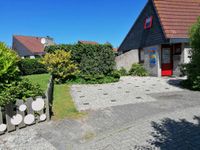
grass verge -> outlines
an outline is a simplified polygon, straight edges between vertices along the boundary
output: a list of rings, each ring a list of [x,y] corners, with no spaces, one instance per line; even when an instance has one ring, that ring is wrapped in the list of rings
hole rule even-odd
[[[54,88],[54,93],[53,108],[53,112],[54,114],[53,119],[62,119],[67,118],[76,119],[84,116],[85,114],[86,113],[82,113],[78,112],[78,111],[75,106],[70,93],[70,85],[66,84],[62,84],[60,85],[55,85]]]

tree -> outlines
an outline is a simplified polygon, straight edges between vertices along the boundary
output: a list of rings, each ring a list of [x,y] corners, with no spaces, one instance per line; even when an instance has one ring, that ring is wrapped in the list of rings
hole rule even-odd
[[[200,17],[199,17],[196,23],[191,27],[190,32],[190,44],[192,49],[191,54],[191,62],[187,65],[186,70],[186,72],[188,76],[188,81],[187,81],[189,85],[192,89],[196,90],[200,90],[200,60],[199,62],[200,56]]]
[[[77,65],[71,60],[71,52],[66,52],[63,50],[58,50],[51,54],[50,53],[46,54],[42,61],[42,63],[46,65],[48,71],[52,74],[54,78],[57,83],[62,83],[66,81],[68,79],[70,79],[76,76],[79,72]]]

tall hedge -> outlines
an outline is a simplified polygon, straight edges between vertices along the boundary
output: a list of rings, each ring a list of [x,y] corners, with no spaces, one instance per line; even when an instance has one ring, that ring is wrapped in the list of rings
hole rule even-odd
[[[94,45],[86,44],[76,44],[72,45],[68,44],[67,45],[61,44],[63,45],[58,45],[50,46],[45,49],[45,51],[49,53],[53,53],[57,50],[60,50],[71,51],[72,57],[71,59],[77,64],[78,64],[79,70],[81,71],[81,75],[99,76],[105,75],[109,75],[114,70],[115,64],[115,55],[112,49],[112,45],[108,44],[98,44]]]
[[[26,58],[28,59],[21,59],[19,63],[18,64],[21,74],[24,75],[40,74],[47,73],[47,70],[44,64],[41,63],[41,59],[40,58],[32,59]]]

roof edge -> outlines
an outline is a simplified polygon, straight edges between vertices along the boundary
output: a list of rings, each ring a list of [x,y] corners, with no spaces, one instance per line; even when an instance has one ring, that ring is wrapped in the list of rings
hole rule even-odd
[[[157,9],[155,5],[154,0],[150,0],[152,3],[157,16],[162,30],[164,36],[166,40],[167,38],[166,33],[163,26],[162,22]]]
[[[146,4],[145,5],[139,15],[130,29],[128,33],[123,40],[118,49],[118,52],[120,50],[122,45],[128,36],[131,32],[137,21],[140,17],[142,13],[145,9],[147,6],[149,2],[149,0],[147,0]]]

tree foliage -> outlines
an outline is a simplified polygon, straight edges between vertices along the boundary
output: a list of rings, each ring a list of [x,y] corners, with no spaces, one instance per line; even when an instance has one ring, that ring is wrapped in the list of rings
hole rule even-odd
[[[58,50],[51,54],[51,53],[46,54],[42,61],[43,64],[45,64],[48,70],[53,76],[55,80],[55,81],[60,83],[64,82],[68,79],[70,79],[77,75],[79,72],[77,65],[71,60],[71,52],[66,52],[62,50]]]
[[[190,34],[190,44],[192,49],[191,52],[191,61],[186,67],[186,73],[188,77],[188,80],[186,82],[189,87],[195,90],[200,90],[200,60],[199,62],[200,56],[200,18],[199,16],[197,23],[196,23],[191,27]]]
[[[19,59],[15,52],[8,48],[4,43],[0,43],[0,83],[7,83],[13,80],[18,77],[19,70],[17,66],[17,61],[18,63]]]

